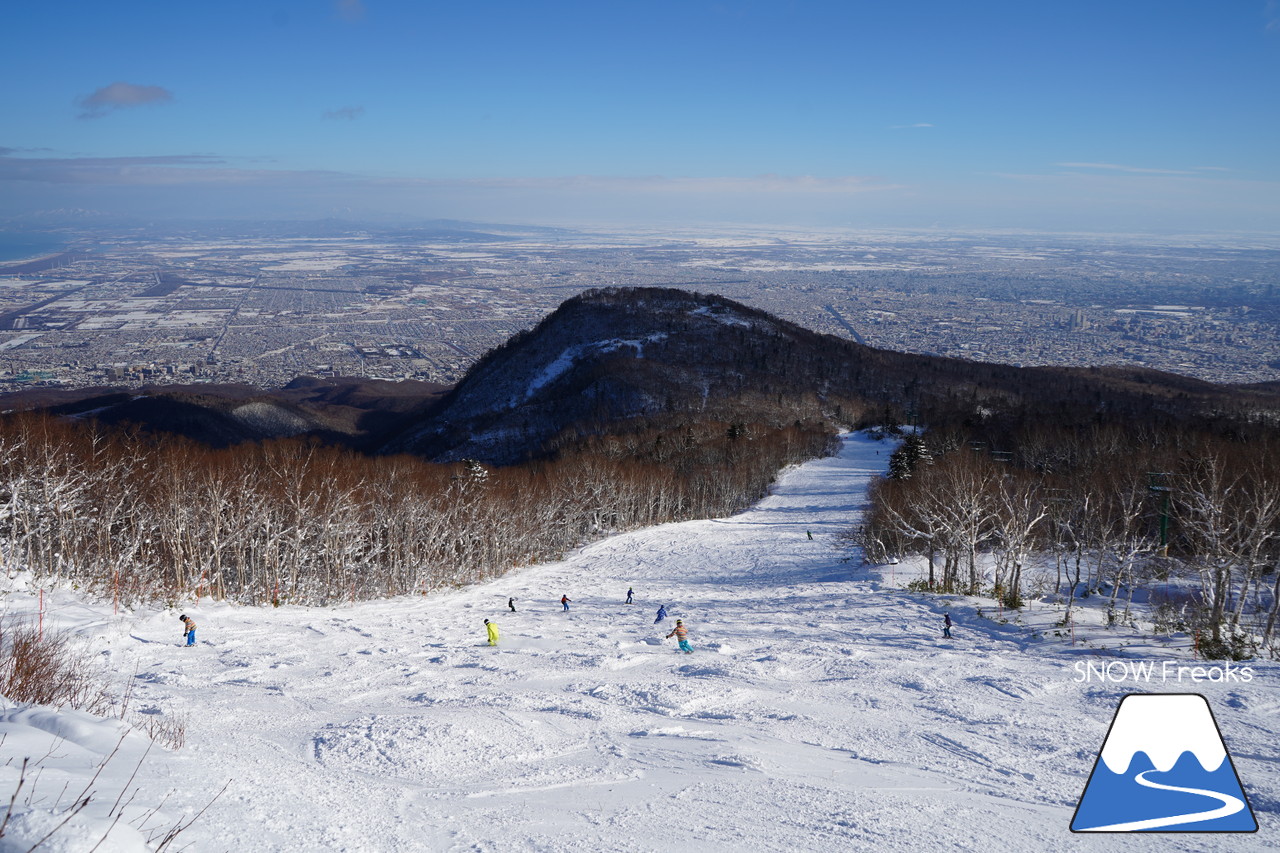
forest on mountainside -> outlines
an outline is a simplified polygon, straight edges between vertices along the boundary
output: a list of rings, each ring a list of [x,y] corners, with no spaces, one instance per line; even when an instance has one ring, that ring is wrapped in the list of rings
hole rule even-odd
[[[360,383],[304,383],[271,405],[312,406],[318,420],[346,423],[371,455],[351,448],[351,434],[324,433],[234,442],[209,426],[246,400],[270,405],[241,388],[205,411],[188,394],[177,420],[166,403],[161,417],[132,426],[93,410],[47,408],[0,415],[0,541],[7,571],[81,584],[125,602],[207,595],[239,601],[319,603],[419,592],[474,582],[525,564],[555,558],[592,537],[649,524],[734,513],[762,496],[780,468],[827,452],[837,429],[927,423],[914,460],[897,457],[895,477],[878,485],[863,538],[870,554],[926,552],[939,589],[978,591],[977,554],[996,554],[996,593],[1015,606],[1025,593],[1024,569],[1033,554],[1050,554],[1078,588],[1105,590],[1120,607],[1147,576],[1186,570],[1201,578],[1197,599],[1180,604],[1177,619],[1203,625],[1213,642],[1227,643],[1257,613],[1268,616],[1253,635],[1268,643],[1276,636],[1275,495],[1279,397],[1267,388],[1235,388],[1134,369],[1029,369],[877,350],[805,329],[718,296],[655,287],[588,291],[481,359],[454,390],[379,388]],[[1153,543],[1153,494],[1169,499],[1168,543]],[[183,424],[206,444],[174,433]]]
[[[823,424],[764,427],[749,423],[674,421],[632,425],[630,431],[563,446],[555,457],[499,469],[468,461],[441,465],[408,455],[374,457],[304,439],[279,439],[219,450],[172,435],[155,435],[29,413],[0,417],[0,538],[7,573],[30,571],[39,582],[68,582],[126,604],[144,601],[179,601],[202,595],[249,604],[322,604],[438,590],[496,577],[513,567],[558,558],[570,549],[606,533],[666,522],[734,513],[763,496],[779,469],[830,452],[834,433]]]
[[[872,485],[869,511],[855,537],[875,558],[918,553],[928,558],[927,590],[991,595],[1010,608],[1020,607],[1027,595],[1062,595],[1069,621],[1072,606],[1081,596],[1106,595],[1109,620],[1130,623],[1136,594],[1152,607],[1155,629],[1193,631],[1204,656],[1244,658],[1263,650],[1280,655],[1280,436],[1274,428],[1227,433],[1199,427],[1115,423],[1083,429],[1045,422],[999,433],[999,439],[975,429],[943,428],[907,435],[891,460],[890,474]],[[1053,567],[1049,589],[1029,576],[1035,566]],[[978,566],[985,556],[994,570],[988,578]]]

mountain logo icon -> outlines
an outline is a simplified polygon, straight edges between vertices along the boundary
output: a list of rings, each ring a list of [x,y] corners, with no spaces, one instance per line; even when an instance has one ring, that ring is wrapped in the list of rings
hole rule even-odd
[[[1207,700],[1201,694],[1129,694],[1122,698],[1070,825],[1072,832],[1255,832],[1259,828]]]

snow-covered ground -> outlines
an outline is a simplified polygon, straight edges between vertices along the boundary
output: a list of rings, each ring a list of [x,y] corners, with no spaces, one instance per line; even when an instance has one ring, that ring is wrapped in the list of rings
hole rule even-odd
[[[637,851],[992,850],[1275,850],[1280,802],[1280,668],[1252,661],[1252,682],[1080,682],[1076,662],[1114,662],[1119,651],[1069,642],[1012,622],[975,617],[973,602],[908,593],[901,568],[865,567],[836,537],[857,520],[868,479],[886,467],[889,446],[854,435],[840,455],[786,471],[769,499],[736,517],[661,526],[596,542],[561,562],[517,570],[501,580],[446,594],[324,609],[181,605],[199,624],[199,646],[181,649],[178,610],[152,609],[120,614],[63,590],[52,593],[47,622],[73,629],[133,690],[134,710],[186,718],[186,746],[175,752],[155,746],[129,784],[147,741],[134,733],[95,784],[103,802],[66,838],[88,851],[109,825],[108,805],[127,788],[124,824],[159,806],[147,827],[173,825],[227,790],[178,841],[195,851]],[[1128,692],[1200,692],[1208,698],[1262,829],[1255,835],[1072,835],[1067,827],[1121,697]],[[118,725],[67,714],[33,723],[31,711],[0,711],[0,800],[8,801],[22,756],[49,753],[40,787],[51,804],[68,776],[114,746]],[[684,656],[663,635],[684,618],[696,653]],[[32,612],[31,591],[17,588],[3,599],[9,613]],[[1143,658],[1192,666],[1184,651],[1151,647]],[[484,617],[501,625],[500,647],[485,645]],[[113,850],[140,850],[143,834],[121,836]],[[944,611],[955,617],[954,640],[940,638]],[[27,808],[22,827],[41,824],[41,814]],[[659,604],[667,604],[672,618],[654,625]],[[628,585],[636,590],[636,605],[622,604]]]

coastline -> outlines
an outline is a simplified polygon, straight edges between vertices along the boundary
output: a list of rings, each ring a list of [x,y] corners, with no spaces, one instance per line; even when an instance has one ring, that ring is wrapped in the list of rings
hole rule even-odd
[[[26,258],[7,261],[0,261],[0,275],[16,275],[40,272],[60,266],[64,261],[69,261],[75,253],[66,250],[58,252],[42,254]]]

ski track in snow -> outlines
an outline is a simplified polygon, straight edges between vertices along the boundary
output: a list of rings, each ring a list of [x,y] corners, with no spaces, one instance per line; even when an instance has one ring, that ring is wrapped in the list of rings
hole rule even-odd
[[[1256,835],[1077,836],[1067,829],[1119,698],[1133,686],[1074,683],[1076,653],[974,616],[966,602],[907,593],[858,563],[836,537],[857,521],[868,480],[886,466],[889,446],[851,435],[840,455],[785,471],[769,497],[736,517],[659,526],[592,543],[560,562],[531,567],[465,590],[330,608],[185,606],[199,623],[200,645],[180,649],[177,611],[153,609],[121,615],[58,592],[50,619],[84,634],[116,672],[134,681],[134,705],[188,715],[186,747],[176,752],[154,750],[136,780],[139,802],[156,803],[174,788],[164,814],[197,810],[229,779],[227,792],[181,839],[197,851],[674,851],[951,850],[988,849],[994,839],[1006,850],[1270,850],[1278,806],[1276,666],[1262,662],[1251,685],[1196,685],[1213,703],[1262,828]],[[684,618],[696,654],[683,656],[662,636]],[[485,645],[483,618],[501,625],[499,648]],[[940,639],[943,611],[956,618],[955,639]],[[654,626],[658,605],[667,604],[671,618]],[[560,595],[573,599],[570,613],[560,612]],[[637,604],[621,603],[633,585]]]

